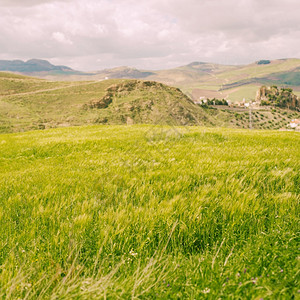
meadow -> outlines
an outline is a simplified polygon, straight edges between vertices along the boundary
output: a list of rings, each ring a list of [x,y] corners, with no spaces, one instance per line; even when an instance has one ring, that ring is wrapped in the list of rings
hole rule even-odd
[[[300,183],[300,135],[296,132],[284,132],[192,127],[158,126],[153,125],[111,126],[96,126],[74,127],[0,135],[0,299],[293,299],[299,297],[299,217]]]

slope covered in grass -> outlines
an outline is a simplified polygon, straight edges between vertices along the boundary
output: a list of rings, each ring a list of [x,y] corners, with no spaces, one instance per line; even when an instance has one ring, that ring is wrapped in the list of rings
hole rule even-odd
[[[242,101],[243,97],[249,100],[254,100],[257,87],[263,85],[271,85],[275,84],[279,86],[289,85],[295,89],[299,84],[299,75],[300,59],[291,58],[293,59],[280,59],[269,61],[265,64],[260,61],[246,65],[222,65],[213,63],[199,62],[194,62],[187,65],[171,69],[163,70],[139,70],[128,67],[119,67],[90,73],[72,72],[53,73],[53,71],[36,73],[32,74],[38,77],[54,80],[69,80],[80,81],[84,80],[88,81],[118,78],[137,79],[142,79],[156,81],[169,85],[175,86],[179,88],[188,95],[198,99],[200,94],[203,97],[209,97],[212,93],[220,98],[228,97],[231,101]]]
[[[244,128],[249,127],[249,112],[246,110],[239,112],[217,109],[206,110],[195,104],[177,88],[151,81],[117,79],[100,81],[66,82],[53,82],[6,73],[0,73],[0,121],[0,133],[13,132],[91,124],[161,124],[218,126]],[[277,116],[273,117],[269,108],[266,112],[262,111],[261,115],[253,116],[253,127],[257,129],[278,129],[286,126],[291,118],[299,118],[299,113],[277,110]],[[107,105],[100,104],[107,101]],[[236,95],[242,95],[236,91]]]
[[[95,97],[100,97],[105,93],[105,89],[113,82],[54,82],[21,76],[15,77],[8,73],[1,73],[0,82],[0,132],[9,132],[51,127],[64,126],[71,124],[76,125],[90,122],[95,117],[85,115],[82,106]]]
[[[152,81],[129,80],[113,85],[106,89],[105,95],[100,99],[93,101],[86,105],[87,109],[97,110],[99,114],[98,122],[103,123],[118,123],[153,124],[200,125],[214,124],[213,120],[210,120],[209,115],[200,107],[194,104],[195,103],[177,88],[172,87]]]
[[[214,76],[204,78],[196,84],[184,86],[181,88],[185,91],[189,91],[192,95],[194,94],[198,95],[197,90],[202,90],[202,95],[205,96],[210,91],[220,91],[220,97],[225,97],[235,102],[242,101],[244,97],[247,100],[254,100],[255,98],[256,92],[260,85],[265,84],[271,85],[275,84],[281,86],[291,85],[293,88],[299,86],[299,73],[300,59],[280,59],[271,61],[269,64],[261,64],[255,63],[244,66],[241,66],[213,74]]]
[[[71,82],[53,82],[26,76],[18,75],[11,73],[0,72],[0,97],[8,95],[19,94],[29,92],[34,92],[65,87],[71,85]]]
[[[244,97],[247,100],[254,100],[257,89],[263,84],[273,85],[274,84],[281,86],[289,85],[293,87],[299,86],[299,73],[300,59],[279,59],[273,60],[268,64],[258,64],[258,62],[247,65],[234,66],[209,63],[195,62],[185,66],[168,70],[153,71],[146,79],[153,80],[178,87],[183,91],[195,99],[199,99],[199,96],[211,98],[216,97],[220,99],[225,97],[235,102],[242,101]],[[116,72],[115,78],[119,75]]]
[[[190,127],[150,126],[100,126],[69,128],[13,134],[0,135],[0,298],[13,299],[90,299],[94,298],[123,299],[133,298],[154,299],[219,299],[292,299],[297,297],[299,284],[297,255],[299,245],[300,137],[297,133],[287,132],[223,130]]]
[[[178,89],[154,82],[148,81],[126,80],[112,80],[77,82],[53,82],[27,77],[10,78],[8,73],[6,76],[0,77],[3,82],[0,89],[0,132],[13,132],[64,126],[92,124],[98,123],[117,124],[123,124],[128,122],[139,123],[156,123],[186,125],[199,124],[203,125],[214,124],[214,120],[209,120],[209,116],[205,113],[203,109],[196,105],[184,94]],[[93,106],[93,104],[101,102],[104,97],[112,97],[106,107]]]

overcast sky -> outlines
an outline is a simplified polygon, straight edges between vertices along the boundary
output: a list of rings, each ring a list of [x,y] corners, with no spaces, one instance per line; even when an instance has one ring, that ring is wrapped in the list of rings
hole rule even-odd
[[[147,69],[163,69],[182,65],[195,61],[216,62],[226,64],[245,64],[261,59],[300,57],[300,0],[294,0],[55,0],[0,0],[0,59],[25,59],[35,58],[46,59],[55,64],[63,64],[79,70],[97,70],[124,65]]]

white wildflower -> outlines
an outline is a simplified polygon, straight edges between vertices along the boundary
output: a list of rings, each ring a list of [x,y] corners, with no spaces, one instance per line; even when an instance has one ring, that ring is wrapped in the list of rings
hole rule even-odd
[[[129,253],[130,255],[134,257],[138,255],[139,254],[133,251],[135,250],[131,249]]]

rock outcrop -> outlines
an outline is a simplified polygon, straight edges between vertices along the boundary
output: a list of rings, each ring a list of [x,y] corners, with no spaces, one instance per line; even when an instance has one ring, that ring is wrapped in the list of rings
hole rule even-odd
[[[260,102],[261,105],[271,105],[280,107],[293,109],[300,110],[300,100],[297,95],[294,94],[292,89],[290,88],[284,88],[278,89],[278,87],[276,86],[271,86],[269,87],[263,86],[257,91],[256,98],[256,102]]]
[[[193,125],[206,123],[207,116],[203,109],[198,106],[188,97],[182,93],[180,89],[162,84],[154,81],[131,80],[127,80],[118,84],[114,84],[108,87],[103,97],[92,101],[83,107],[87,109],[98,109],[101,120],[107,115],[108,123],[121,123],[134,124],[141,123],[185,125]]]

